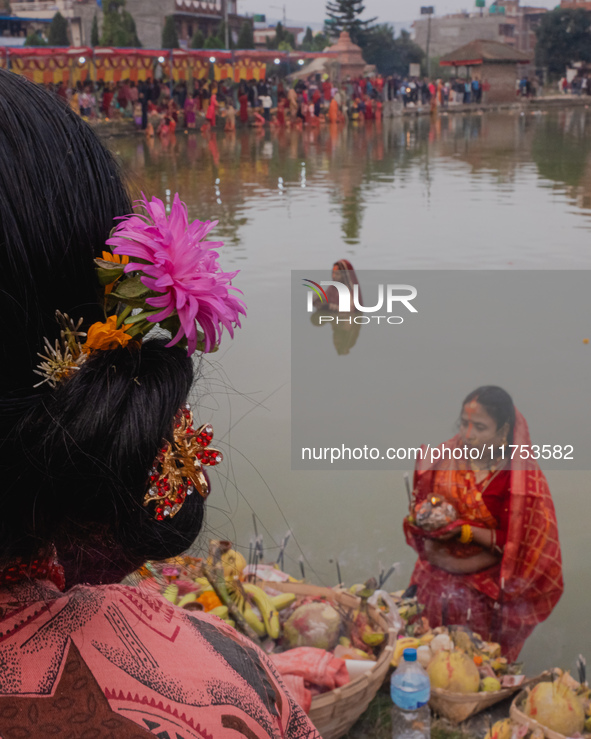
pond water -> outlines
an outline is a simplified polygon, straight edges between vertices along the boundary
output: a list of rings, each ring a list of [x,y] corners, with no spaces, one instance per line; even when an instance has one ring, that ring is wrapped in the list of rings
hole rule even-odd
[[[402,563],[387,585],[392,589],[406,587],[415,558],[403,539],[401,525],[407,506],[401,472],[326,472],[292,471],[290,453],[290,308],[291,270],[325,270],[328,280],[332,262],[345,257],[359,270],[394,269],[591,270],[591,111],[577,109],[548,114],[487,114],[389,120],[380,126],[297,132],[246,131],[207,139],[199,134],[181,135],[166,143],[135,137],[110,139],[108,144],[120,159],[135,195],[142,191],[165,199],[178,190],[194,218],[220,220],[214,235],[225,241],[221,262],[227,270],[242,270],[234,283],[243,290],[250,314],[233,342],[226,338],[220,351],[204,360],[195,396],[203,421],[211,420],[227,460],[216,476],[202,545],[209,536],[232,539],[247,555],[256,528],[264,537],[266,559],[275,558],[286,531],[293,532],[285,554],[285,568],[298,576],[302,557],[307,577],[330,586],[337,582],[336,559],[346,584],[362,581],[395,562]],[[556,664],[572,669],[577,655],[590,647],[591,589],[587,566],[591,509],[591,472],[551,471],[547,475],[557,510],[564,562],[565,594],[549,620],[537,628],[522,653],[530,672]]]

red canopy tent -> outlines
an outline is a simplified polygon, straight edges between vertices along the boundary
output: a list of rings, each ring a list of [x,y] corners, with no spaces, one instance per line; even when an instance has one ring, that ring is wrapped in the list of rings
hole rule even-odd
[[[73,84],[88,79],[112,82],[127,79],[137,82],[153,76],[156,62],[161,62],[166,77],[176,80],[202,79],[208,77],[212,66],[214,79],[218,81],[228,79],[235,81],[265,79],[267,64],[272,63],[332,56],[335,52],[293,52],[266,50],[238,50],[234,51],[214,50],[151,50],[131,48],[97,47],[0,47],[0,67],[25,76],[35,82],[44,84],[61,82]]]

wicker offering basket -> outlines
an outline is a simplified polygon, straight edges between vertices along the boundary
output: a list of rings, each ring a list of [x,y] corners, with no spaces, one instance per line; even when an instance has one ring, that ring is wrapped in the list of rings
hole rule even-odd
[[[387,632],[387,639],[379,657],[370,670],[346,685],[313,698],[309,717],[316,727],[323,739],[338,739],[346,734],[361,715],[365,712],[381,686],[387,674],[397,637],[397,631],[389,626],[383,614],[377,609],[370,607],[368,611],[371,621],[383,631]],[[353,611],[360,605],[360,599],[345,591],[304,584],[270,582],[265,585],[278,591],[295,593],[302,596],[322,597],[345,609]]]
[[[529,690],[522,690],[513,701],[510,710],[510,718],[516,723],[527,726],[530,730],[539,729],[547,739],[568,739],[562,734],[560,734],[548,728],[526,715],[521,709],[522,705],[528,694]],[[545,680],[551,679],[550,673],[546,672],[536,679],[529,682],[527,687],[531,687],[536,683]]]
[[[538,677],[527,680],[519,686],[504,689],[492,692],[483,692],[467,694],[456,693],[432,687],[431,693],[430,704],[432,711],[454,723],[458,724],[486,709],[524,690],[524,686],[530,686],[541,680],[542,676]]]
[[[430,706],[433,712],[455,724],[459,724],[467,719],[513,695],[521,690],[522,686],[512,688],[507,688],[499,691],[464,694],[456,693],[436,688],[431,689]]]

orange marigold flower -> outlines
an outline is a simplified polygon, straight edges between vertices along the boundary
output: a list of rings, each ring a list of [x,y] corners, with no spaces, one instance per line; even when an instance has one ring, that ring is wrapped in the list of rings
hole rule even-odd
[[[208,612],[222,605],[223,605],[221,601],[214,591],[206,591],[196,599],[204,607],[204,611]]]
[[[105,251],[103,251],[102,256],[103,260],[114,263],[123,265],[127,265],[129,262],[129,256],[123,255],[122,256]],[[116,280],[110,284],[105,286],[105,295],[109,295],[112,291],[115,285],[118,280]]]
[[[117,316],[110,316],[105,323],[95,323],[89,329],[87,335],[87,340],[83,347],[84,351],[88,352],[96,350],[111,350],[120,346],[124,348],[133,338],[125,332],[131,326],[125,325],[118,329],[117,326]]]
[[[114,262],[112,263],[127,265],[129,262],[129,256],[123,255],[122,256],[105,251],[102,251],[102,257],[105,261]]]

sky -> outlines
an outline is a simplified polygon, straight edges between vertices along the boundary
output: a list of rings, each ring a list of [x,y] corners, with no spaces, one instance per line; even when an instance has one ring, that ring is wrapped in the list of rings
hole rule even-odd
[[[436,14],[441,15],[458,11],[474,9],[474,0],[366,0],[365,4],[366,10],[365,17],[378,16],[382,22],[410,22],[419,16],[421,5],[434,5]],[[309,21],[321,24],[325,17],[324,9],[326,4],[324,0],[238,0],[238,12],[251,14],[262,13],[268,17],[281,19],[283,14],[283,7],[285,3],[288,22],[301,21]],[[552,8],[559,4],[559,0],[522,0],[523,5],[543,6]],[[487,0],[488,6],[492,0]]]

